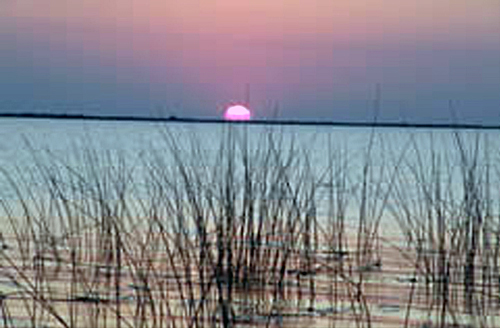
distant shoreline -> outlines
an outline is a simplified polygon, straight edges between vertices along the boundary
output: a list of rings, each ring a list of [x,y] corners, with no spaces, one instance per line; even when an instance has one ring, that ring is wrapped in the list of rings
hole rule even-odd
[[[256,119],[248,121],[229,121],[218,118],[193,118],[172,116],[166,117],[153,117],[126,115],[122,116],[108,115],[61,114],[27,113],[0,113],[0,118],[40,119],[61,120],[80,120],[103,121],[153,122],[176,123],[198,123],[231,124],[262,125],[286,125],[309,126],[331,126],[340,127],[403,128],[428,129],[446,129],[489,130],[500,130],[500,125],[466,124],[456,123],[458,124],[448,123],[437,124],[427,123],[386,122],[377,122],[329,121],[307,120],[281,119]]]

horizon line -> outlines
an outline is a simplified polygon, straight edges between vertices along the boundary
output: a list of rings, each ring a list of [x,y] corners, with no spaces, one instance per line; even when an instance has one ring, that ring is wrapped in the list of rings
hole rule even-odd
[[[51,120],[78,120],[101,121],[143,122],[174,123],[203,123],[218,124],[275,125],[322,126],[350,127],[391,128],[439,129],[456,129],[479,130],[500,130],[500,125],[491,125],[472,123],[417,123],[413,122],[349,121],[309,120],[297,119],[256,119],[236,121],[227,120],[220,118],[180,117],[173,115],[166,117],[138,116],[139,115],[103,115],[71,114],[40,113],[28,112],[16,113],[8,112],[6,113],[0,113],[0,118],[42,119]]]

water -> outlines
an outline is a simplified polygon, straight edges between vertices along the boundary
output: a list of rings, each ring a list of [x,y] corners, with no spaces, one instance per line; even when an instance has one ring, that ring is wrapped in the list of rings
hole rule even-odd
[[[375,327],[402,327],[410,299],[415,295],[411,322],[439,321],[442,316],[436,300],[444,299],[440,288],[429,288],[425,275],[432,275],[437,282],[446,281],[436,256],[447,255],[447,267],[454,273],[448,286],[452,295],[467,296],[463,287],[468,253],[457,249],[475,249],[467,239],[471,218],[482,227],[476,231],[484,241],[479,247],[476,274],[478,288],[475,295],[483,307],[479,314],[498,324],[495,283],[481,284],[497,268],[498,258],[490,247],[499,241],[498,224],[500,161],[499,132],[359,128],[235,126],[211,124],[160,124],[125,122],[101,122],[0,119],[0,220],[9,214],[15,221],[1,222],[1,245],[2,265],[0,295],[22,294],[24,298],[6,298],[9,307],[22,310],[13,314],[16,323],[23,318],[23,300],[34,301],[31,294],[23,292],[40,283],[51,287],[34,292],[45,294],[44,299],[79,300],[94,294],[109,301],[119,288],[122,297],[124,318],[135,318],[144,287],[140,272],[155,272],[148,284],[155,292],[171,289],[166,299],[175,307],[185,300],[175,293],[197,285],[180,283],[171,278],[174,264],[192,262],[185,266],[194,268],[200,263],[197,236],[191,232],[179,234],[173,225],[166,225],[181,242],[175,243],[160,238],[159,230],[144,230],[141,215],[150,215],[149,209],[158,209],[162,199],[152,192],[160,180],[151,179],[150,172],[168,173],[166,184],[183,179],[178,163],[194,169],[190,180],[216,192],[227,192],[210,179],[229,179],[224,170],[233,164],[237,189],[243,189],[244,174],[242,160],[246,147],[251,155],[263,151],[252,164],[253,173],[260,177],[281,172],[262,161],[267,156],[281,157],[283,165],[291,151],[292,169],[284,171],[291,188],[302,185],[300,201],[308,201],[302,209],[306,212],[313,210],[319,219],[320,245],[312,252],[314,266],[308,267],[310,246],[306,215],[301,214],[293,256],[285,272],[268,260],[281,258],[291,243],[286,237],[292,234],[284,222],[297,213],[287,211],[290,207],[280,206],[277,222],[287,229],[277,231],[268,227],[256,249],[263,252],[258,272],[283,272],[289,299],[280,300],[291,319],[280,323],[285,327],[306,326],[329,326],[338,319],[338,326],[354,326],[354,321],[373,320]],[[127,213],[117,213],[120,219],[131,221],[134,229],[120,225],[120,245],[100,217],[106,210],[123,209],[115,192],[126,189]],[[74,305],[83,313],[99,305],[74,302],[55,308],[63,318],[69,318]],[[357,302],[352,288],[363,288],[370,311],[353,313]],[[466,322],[475,317],[466,315],[456,297],[450,311],[455,321]],[[267,322],[267,317],[238,312],[239,301],[233,306],[239,318],[262,319],[261,327]],[[438,254],[439,226],[444,221],[445,250]],[[312,307],[305,282],[314,280],[317,289]],[[99,309],[114,319],[117,311],[113,301]],[[191,208],[171,209],[164,218],[175,223],[176,215]],[[401,239],[406,223],[414,238],[412,244]],[[246,236],[232,240],[231,247],[250,245]],[[265,194],[269,203],[282,201],[278,192]],[[296,298],[299,272],[302,276],[301,299]],[[24,208],[28,206],[32,215],[21,224]],[[8,235],[10,225],[19,227],[14,238]],[[121,249],[124,263],[118,265],[117,249]],[[345,216],[347,229],[338,225],[341,215]],[[61,204],[77,211],[67,216]],[[169,248],[175,258],[168,262],[165,250]],[[233,154],[225,138],[230,137],[235,146]],[[109,272],[120,272],[111,285]],[[238,253],[246,264],[250,252]],[[168,192],[162,196],[175,200],[179,196]],[[342,234],[341,246],[334,241],[338,233]],[[236,294],[236,301],[245,300],[247,295]],[[81,317],[80,326],[98,326],[86,323]],[[84,318],[98,318],[98,311]],[[100,195],[95,194],[95,185],[102,189]],[[271,295],[256,296],[271,301]],[[82,285],[74,290],[73,280]],[[257,191],[262,180],[255,179]],[[364,281],[361,287],[350,282]],[[45,201],[59,197],[60,202]],[[86,203],[84,197],[96,198]],[[180,256],[184,250],[191,256]],[[76,262],[79,271],[72,271]],[[217,201],[220,194],[210,200]]]
[[[246,135],[250,149],[257,149],[271,132],[276,140],[282,140],[282,149],[288,149],[293,142],[296,156],[307,158],[312,171],[316,177],[326,177],[329,167],[335,165],[336,174],[346,176],[347,192],[356,193],[361,187],[364,166],[368,163],[371,174],[369,184],[380,186],[379,195],[391,194],[391,187],[397,179],[401,185],[407,177],[405,192],[417,202],[417,172],[433,175],[431,161],[436,161],[440,177],[456,189],[456,198],[460,200],[463,183],[462,169],[464,162],[463,153],[471,166],[474,158],[480,159],[476,166],[490,168],[492,183],[498,179],[499,165],[500,133],[496,131],[479,132],[475,131],[427,130],[380,128],[348,128],[297,126],[290,127],[246,126],[235,126],[231,128],[222,124],[199,124],[79,121],[59,120],[2,119],[0,123],[0,166],[5,174],[34,172],[45,160],[79,168],[83,153],[90,149],[101,155],[107,154],[124,160],[126,166],[133,169],[135,181],[138,187],[145,183],[145,168],[152,153],[166,157],[166,163],[173,163],[165,136],[172,136],[179,148],[188,156],[193,145],[202,150],[206,166],[214,165],[223,135],[231,129],[240,144]],[[4,177],[0,182],[0,200],[12,200],[17,198],[10,182]],[[328,197],[328,181],[318,181],[319,204]],[[359,200],[354,197],[347,215],[354,218],[359,215]],[[319,206],[319,215],[328,215],[327,206]],[[397,201],[390,195],[387,202],[390,206]],[[495,199],[497,191],[492,189],[492,198]]]

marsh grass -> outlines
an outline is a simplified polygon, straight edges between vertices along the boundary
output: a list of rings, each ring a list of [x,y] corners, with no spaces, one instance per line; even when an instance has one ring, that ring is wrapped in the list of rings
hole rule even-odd
[[[493,166],[487,137],[478,135],[468,138],[455,131],[454,135],[455,149],[446,153],[439,152],[434,148],[435,142],[430,136],[430,156],[426,159],[421,148],[414,143],[412,149],[416,154],[417,161],[407,166],[408,175],[400,177],[395,194],[396,204],[395,218],[399,223],[406,238],[407,243],[412,249],[415,266],[414,277],[423,279],[423,285],[412,284],[407,310],[407,318],[405,326],[409,325],[409,318],[413,302],[418,301],[423,302],[428,321],[437,327],[461,326],[476,327],[496,327],[498,323],[498,283],[493,277],[498,275],[496,264],[498,254],[492,245],[498,244],[498,213],[493,208],[498,205],[498,200],[493,198],[492,170]],[[415,185],[416,197],[408,192],[408,185]]]
[[[454,324],[467,324],[479,327],[495,327],[493,312],[499,307],[498,259],[500,250],[500,227],[495,208],[499,203],[493,198],[494,176],[499,177],[483,139],[478,138],[471,144],[459,134],[455,134],[456,151],[446,156],[431,148],[429,161],[415,142],[397,154],[373,131],[365,151],[354,166],[349,154],[329,137],[324,167],[315,162],[316,154],[293,137],[271,130],[250,141],[247,127],[227,126],[211,150],[197,138],[163,129],[161,146],[144,149],[136,159],[118,151],[101,151],[89,144],[63,159],[48,150],[40,151],[26,143],[34,164],[30,170],[2,171],[2,176],[15,194],[15,200],[1,202],[6,225],[2,231],[1,276],[11,289],[0,294],[3,327],[219,327],[252,326],[281,327],[308,324],[336,327],[369,327],[387,324],[378,312],[388,288],[384,283],[385,267],[391,268],[390,260],[384,254],[398,254],[410,279],[400,292],[405,314],[400,326],[412,326],[417,322],[444,327]],[[383,236],[383,220],[390,213],[399,224],[406,245],[396,246]],[[415,320],[414,312],[423,309],[426,315]],[[405,161],[409,152],[415,154],[417,161]]]

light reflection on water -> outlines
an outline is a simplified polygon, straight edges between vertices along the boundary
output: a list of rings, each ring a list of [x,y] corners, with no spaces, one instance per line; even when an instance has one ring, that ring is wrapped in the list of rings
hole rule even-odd
[[[0,182],[0,199],[16,205],[16,191],[6,178],[12,177],[21,183],[27,183],[40,199],[48,196],[46,187],[41,180],[30,179],[32,173],[46,164],[66,165],[78,175],[92,174],[89,169],[96,169],[98,175],[109,170],[120,177],[131,178],[133,189],[127,200],[129,205],[149,197],[147,166],[155,162],[158,156],[165,161],[159,164],[176,167],[165,137],[166,133],[175,143],[183,154],[180,159],[183,164],[202,169],[218,163],[220,142],[231,132],[237,145],[241,146],[246,137],[250,151],[254,151],[263,146],[271,131],[275,149],[285,157],[293,143],[293,154],[298,160],[298,171],[309,165],[316,188],[315,200],[316,208],[310,210],[321,219],[326,220],[331,216],[331,205],[338,206],[338,196],[345,196],[346,234],[350,240],[358,234],[354,229],[363,209],[361,195],[364,187],[367,193],[366,216],[373,220],[379,215],[383,216],[383,227],[379,231],[382,241],[380,248],[376,239],[371,246],[382,259],[368,259],[365,265],[349,267],[353,275],[359,274],[370,280],[367,289],[367,295],[373,296],[373,315],[399,317],[412,283],[422,283],[414,274],[412,264],[394,246],[394,231],[399,229],[390,212],[399,205],[398,193],[402,193],[411,210],[419,210],[419,204],[427,202],[439,188],[433,188],[432,183],[437,179],[442,182],[444,203],[438,205],[445,209],[459,205],[463,199],[464,177],[468,176],[468,169],[477,165],[481,176],[486,168],[491,171],[491,200],[498,201],[495,188],[500,172],[498,153],[500,139],[497,132],[441,131],[390,129],[361,129],[314,127],[289,127],[235,126],[208,124],[170,124],[21,120],[0,120],[0,165],[2,171]],[[308,271],[303,268],[292,268],[286,272],[291,278],[286,281],[288,288],[295,288],[299,276],[310,277],[314,276],[320,290],[331,286],[333,279],[344,281],[338,276],[330,276],[329,260],[354,264],[354,258],[360,252],[353,239],[340,250],[327,249],[327,243],[318,246],[315,260],[321,265]],[[336,309],[321,295],[317,295],[314,313],[309,310],[307,300],[296,309],[290,322],[282,326],[318,325],[327,321],[318,317],[340,313],[351,314],[352,305],[340,303]],[[289,248],[291,241],[286,232],[275,232],[258,246],[273,251]],[[236,146],[236,173],[241,175],[241,149]],[[438,254],[435,249],[423,248],[421,254],[432,256]],[[56,235],[57,223],[47,220],[52,226],[44,227]],[[95,152],[97,161],[87,165],[89,152]],[[423,318],[425,313],[417,308],[412,315]],[[308,251],[298,249],[295,255],[305,257]],[[423,186],[429,188],[429,194],[416,192]],[[197,158],[190,157],[191,148],[199,151]],[[85,227],[80,227],[75,231],[86,235]],[[63,175],[59,185],[64,189],[66,181]],[[187,230],[185,236],[195,237],[193,231]],[[268,202],[280,201],[271,194]],[[267,168],[256,163],[256,170]],[[143,236],[138,233],[134,237],[140,240]],[[247,245],[248,241],[242,238],[241,243]],[[329,179],[330,168],[334,179]]]

